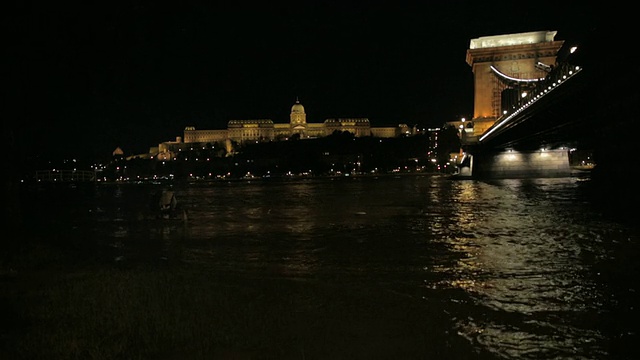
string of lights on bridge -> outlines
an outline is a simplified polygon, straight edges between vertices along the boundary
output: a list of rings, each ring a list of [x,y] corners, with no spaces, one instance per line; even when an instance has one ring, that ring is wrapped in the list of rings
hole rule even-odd
[[[565,63],[559,66],[545,77],[540,79],[542,86],[529,93],[526,92],[522,94],[522,97],[528,97],[528,100],[517,109],[504,118],[500,120],[478,139],[482,141],[493,132],[508,122],[525,109],[535,103],[572,77],[582,71],[582,67],[570,65]],[[493,66],[492,65],[492,70],[497,71]]]

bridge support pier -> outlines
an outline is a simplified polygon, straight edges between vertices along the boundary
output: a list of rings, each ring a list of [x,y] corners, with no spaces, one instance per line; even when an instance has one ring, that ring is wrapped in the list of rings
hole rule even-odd
[[[467,154],[459,166],[458,177],[465,178],[487,178],[491,179],[510,178],[538,178],[563,177],[571,175],[571,169],[569,159],[569,151],[566,149],[526,151],[518,151],[514,150],[498,151],[484,151],[473,154]]]

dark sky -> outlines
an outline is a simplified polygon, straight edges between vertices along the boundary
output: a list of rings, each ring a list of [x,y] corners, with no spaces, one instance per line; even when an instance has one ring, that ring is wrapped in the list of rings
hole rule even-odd
[[[277,123],[289,122],[289,112],[297,96],[305,107],[308,122],[321,122],[330,117],[368,117],[374,127],[404,123],[428,127],[473,114],[473,76],[465,58],[470,39],[483,36],[556,29],[556,40],[572,40],[593,29],[597,11],[584,1],[553,2],[425,1],[292,1],[176,2],[111,1],[66,3],[52,2],[15,2],[15,12],[5,12],[4,28],[10,39],[7,44],[9,101],[18,109],[11,127],[19,150],[51,154],[105,156],[119,146],[128,154],[146,152],[149,147],[182,135],[185,125],[205,129],[225,128],[230,119],[271,119]]]

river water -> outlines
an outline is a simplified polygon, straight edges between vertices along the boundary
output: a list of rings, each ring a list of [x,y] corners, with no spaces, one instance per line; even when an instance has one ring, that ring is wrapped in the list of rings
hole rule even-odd
[[[431,306],[438,303],[451,322],[450,336],[461,337],[473,347],[501,358],[548,358],[581,359],[632,358],[637,355],[637,320],[640,231],[638,225],[624,220],[619,209],[597,200],[599,191],[586,176],[547,179],[453,180],[437,175],[209,182],[174,184],[181,213],[187,220],[152,220],[147,206],[159,184],[100,184],[52,192],[46,189],[39,191],[39,205],[32,216],[46,232],[71,229],[100,246],[105,261],[143,263],[160,259],[181,261],[213,270],[254,278],[286,278],[347,283],[371,283],[394,292],[421,298]]]

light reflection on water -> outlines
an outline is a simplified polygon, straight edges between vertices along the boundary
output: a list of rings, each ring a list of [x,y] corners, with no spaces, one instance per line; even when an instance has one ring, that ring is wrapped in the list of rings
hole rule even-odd
[[[450,333],[464,337],[471,343],[502,358],[566,358],[597,359],[632,351],[633,340],[638,338],[631,320],[638,291],[628,280],[637,278],[638,230],[607,219],[599,208],[590,203],[585,188],[589,183],[578,178],[491,181],[452,181],[440,176],[407,176],[353,179],[313,179],[293,181],[206,183],[178,185],[176,189],[181,208],[188,216],[187,222],[150,220],[147,204],[157,185],[101,185],[69,201],[68,221],[78,234],[107,246],[118,261],[149,261],[160,258],[253,277],[285,277],[319,281],[333,281],[367,283],[407,296],[435,300],[456,326]],[[39,211],[48,211],[45,203]]]
[[[571,181],[546,179],[537,181],[505,180],[495,184],[460,182],[455,184],[459,191],[454,191],[451,212],[458,226],[457,233],[446,232],[446,243],[461,256],[452,266],[438,269],[450,275],[437,286],[463,289],[465,295],[471,295],[477,311],[465,309],[470,313],[459,321],[460,334],[506,357],[599,357],[607,352],[596,345],[607,341],[604,335],[596,329],[573,328],[570,321],[574,318],[599,312],[607,298],[599,290],[598,284],[590,271],[591,264],[582,262],[581,255],[582,251],[597,250],[592,245],[601,242],[601,236],[607,232],[595,219],[581,213],[580,200],[575,198]],[[506,324],[502,319],[510,319]]]

